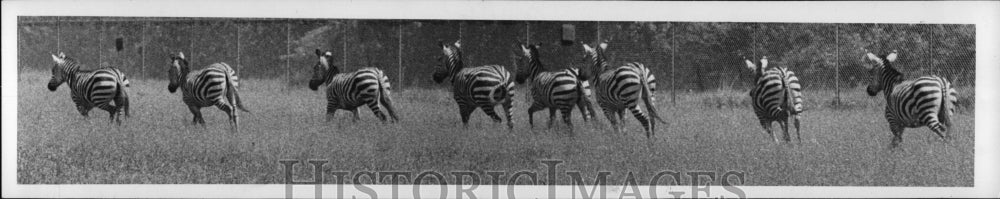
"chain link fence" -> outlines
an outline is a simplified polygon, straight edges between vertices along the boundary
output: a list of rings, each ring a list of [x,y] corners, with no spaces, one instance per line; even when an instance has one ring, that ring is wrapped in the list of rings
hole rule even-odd
[[[315,62],[314,49],[328,50],[340,55],[338,64],[345,72],[365,67],[379,67],[388,74],[398,89],[441,87],[431,82],[430,75],[439,65],[437,58],[442,55],[436,43],[461,40],[467,65],[498,64],[508,66],[513,71],[523,70],[514,42],[541,43],[542,61],[552,70],[586,65],[580,42],[592,44],[607,40],[609,61],[614,65],[630,62],[640,62],[653,69],[661,91],[669,91],[672,99],[679,93],[724,89],[746,89],[752,78],[742,61],[767,56],[771,66],[787,67],[798,73],[805,90],[834,90],[839,101],[840,91],[865,85],[868,75],[861,65],[868,64],[862,57],[867,50],[878,54],[899,50],[901,58],[895,66],[906,75],[941,75],[960,87],[975,87],[975,26],[944,24],[852,24],[657,22],[414,20],[282,19],[212,18],[74,17],[18,17],[18,71],[47,71],[51,64],[49,54],[63,52],[90,67],[117,66],[134,78],[165,79],[169,53],[185,52],[194,65],[202,66],[217,62],[231,63],[243,78],[280,79],[291,87],[304,84],[312,74],[310,68]]]

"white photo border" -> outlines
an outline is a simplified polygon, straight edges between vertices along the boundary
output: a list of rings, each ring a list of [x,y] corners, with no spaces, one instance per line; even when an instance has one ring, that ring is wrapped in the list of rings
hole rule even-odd
[[[1000,106],[994,103],[1000,88],[1000,30],[1000,2],[967,2],[945,1],[923,2],[510,2],[479,1],[405,2],[252,1],[3,1],[2,9],[2,85],[2,181],[3,197],[197,197],[280,198],[285,196],[283,184],[259,185],[17,185],[17,61],[17,16],[112,16],[135,17],[188,17],[390,19],[519,20],[628,21],[719,22],[856,23],[901,23],[976,24],[976,118],[974,187],[830,187],[808,186],[741,186],[751,197],[1000,197],[1000,123],[987,121],[999,118]],[[518,190],[530,191],[529,196],[546,197],[546,186],[519,186]],[[296,185],[296,197],[312,198],[310,186]],[[373,186],[380,192],[386,191],[388,186]]]

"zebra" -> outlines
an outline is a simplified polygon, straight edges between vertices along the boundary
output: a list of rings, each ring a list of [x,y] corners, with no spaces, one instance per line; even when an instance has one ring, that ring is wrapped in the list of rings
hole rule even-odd
[[[889,148],[896,148],[902,140],[902,134],[906,128],[916,128],[926,126],[940,137],[947,140],[951,138],[949,129],[952,125],[951,117],[954,113],[954,108],[957,101],[957,93],[949,81],[944,78],[933,75],[919,77],[914,79],[904,80],[901,73],[891,65],[899,57],[896,50],[886,55],[876,55],[870,52],[866,54],[867,59],[877,64],[873,65],[863,65],[872,75],[866,90],[869,96],[875,96],[880,92],[884,92],[886,103],[885,116],[888,122],[893,137]]]
[[[79,113],[85,117],[89,117],[89,111],[96,107],[109,112],[109,121],[121,125],[121,116],[129,117],[129,100],[126,88],[130,84],[128,78],[118,68],[112,67],[105,67],[94,70],[86,70],[80,69],[81,65],[75,59],[68,57],[62,52],[57,55],[52,55],[52,58],[55,63],[51,69],[52,75],[47,86],[50,91],[56,91],[58,87],[65,82],[69,87],[72,100],[75,104]]]
[[[623,122],[625,121],[623,114],[626,109],[630,110],[643,127],[647,138],[652,138],[655,126],[653,119],[666,124],[658,115],[652,100],[655,83],[649,80],[655,80],[650,70],[640,63],[636,62],[631,62],[619,67],[612,68],[607,64],[604,52],[608,46],[606,42],[601,42],[597,49],[583,43],[585,58],[591,60],[590,71],[593,75],[596,98],[606,117],[617,132],[623,131],[624,126],[618,126],[615,116]],[[650,113],[651,118],[647,117],[638,107],[638,100],[644,100],[646,108]]]
[[[335,114],[336,110],[343,109],[351,111],[354,116],[354,121],[358,120],[358,114],[357,110],[359,106],[366,105],[370,108],[376,117],[383,121],[387,120],[385,115],[380,110],[379,105],[383,105],[394,122],[399,120],[391,103],[391,99],[389,91],[390,87],[388,78],[380,69],[371,67],[363,68],[351,73],[341,73],[338,67],[333,64],[333,53],[329,51],[322,51],[316,48],[315,52],[319,59],[313,68],[313,75],[308,85],[310,89],[317,90],[320,85],[327,85],[327,122],[331,121]]]
[[[584,75],[580,74],[578,68],[571,68],[553,72],[546,71],[540,60],[538,51],[539,45],[527,45],[518,43],[518,46],[522,52],[524,57],[528,59],[528,64],[527,71],[522,71],[515,79],[518,84],[523,84],[527,79],[531,79],[531,95],[534,101],[528,109],[529,125],[533,126],[533,113],[540,110],[548,108],[550,116],[548,125],[550,129],[555,117],[556,109],[560,110],[564,121],[572,133],[571,113],[574,107],[582,105],[580,101],[584,100],[583,81],[587,79]]]
[[[179,87],[182,91],[182,100],[186,104],[193,115],[192,123],[206,125],[200,109],[204,107],[215,106],[228,114],[231,126],[238,134],[239,126],[238,110],[246,112],[251,112],[243,105],[238,92],[238,77],[235,70],[225,63],[214,63],[203,69],[192,71],[183,53],[180,52],[176,55],[171,55],[171,62],[168,72],[169,77],[168,91],[173,94]]]
[[[511,74],[502,65],[489,65],[466,68],[462,60],[461,47],[461,41],[457,41],[452,44],[446,44],[439,41],[438,45],[442,50],[444,57],[440,57],[441,65],[432,75],[433,80],[439,84],[450,77],[453,96],[458,105],[463,124],[467,128],[469,117],[478,107],[495,122],[502,122],[501,118],[494,112],[495,105],[502,105],[506,116],[508,129],[513,129],[513,122],[511,121],[512,105],[514,83],[511,78]]]
[[[767,57],[762,57],[758,65],[753,62],[749,59],[745,59],[746,66],[754,75],[755,86],[749,92],[755,114],[767,134],[770,135],[775,142],[780,142],[778,137],[772,133],[772,122],[778,122],[784,133],[784,138],[786,142],[791,140],[788,130],[789,117],[791,117],[796,130],[796,135],[799,142],[801,142],[800,125],[801,114],[803,111],[803,96],[801,90],[801,86],[797,77],[793,72],[783,67],[776,67],[768,68],[768,62]]]

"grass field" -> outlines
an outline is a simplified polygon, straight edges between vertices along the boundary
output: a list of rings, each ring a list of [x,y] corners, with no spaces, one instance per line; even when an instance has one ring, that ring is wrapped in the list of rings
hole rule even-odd
[[[208,126],[204,127],[190,125],[191,115],[181,101],[179,93],[167,93],[167,81],[133,79],[131,88],[132,116],[120,127],[108,124],[106,111],[95,109],[87,119],[77,113],[64,85],[53,93],[44,88],[50,74],[44,72],[24,72],[18,79],[18,146],[17,181],[24,184],[211,183],[283,183],[280,159],[329,159],[331,170],[360,171],[441,171],[469,170],[480,172],[503,169],[509,173],[524,169],[537,170],[544,177],[545,167],[540,164],[539,159],[561,159],[560,171],[580,170],[589,184],[599,170],[613,171],[608,183],[621,184],[627,171],[634,172],[643,185],[657,171],[722,171],[737,170],[747,172],[747,185],[949,186],[973,186],[974,110],[967,106],[955,116],[954,141],[942,141],[926,128],[907,129],[901,151],[891,152],[888,147],[891,136],[883,115],[883,97],[867,97],[861,89],[843,90],[845,105],[835,108],[828,106],[833,97],[832,91],[805,91],[807,110],[803,117],[803,143],[777,144],[764,134],[746,101],[744,90],[678,94],[676,105],[671,105],[668,92],[658,93],[658,108],[669,125],[658,125],[656,137],[647,142],[638,122],[630,117],[627,134],[611,134],[604,116],[598,116],[602,125],[585,123],[576,115],[577,136],[570,137],[558,131],[545,131],[546,112],[537,113],[535,130],[527,129],[523,90],[515,98],[515,129],[509,132],[504,125],[492,123],[481,111],[475,112],[468,128],[462,128],[455,104],[446,90],[398,90],[393,97],[402,122],[382,125],[365,107],[361,112],[361,120],[352,124],[349,112],[340,111],[335,122],[324,123],[324,92],[310,91],[304,86],[289,88],[281,81],[248,79],[241,82],[241,96],[252,113],[241,113],[242,133],[230,133],[224,113],[215,108],[202,109]],[[966,98],[973,98],[972,88],[960,90]]]

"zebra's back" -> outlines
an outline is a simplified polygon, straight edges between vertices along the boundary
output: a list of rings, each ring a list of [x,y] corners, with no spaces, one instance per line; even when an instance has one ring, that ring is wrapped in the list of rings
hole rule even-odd
[[[183,90],[183,100],[188,106],[204,107],[213,106],[221,101],[225,100],[227,92],[230,92],[228,86],[231,82],[227,80],[227,76],[233,77],[232,86],[236,86],[236,79],[235,71],[225,63],[217,63],[200,70],[192,71],[188,73],[182,86]]]
[[[564,108],[568,109],[575,105],[576,105],[581,93],[578,86],[579,84],[577,75],[566,69],[567,70],[552,72],[541,72],[535,77],[532,83],[532,96],[535,102],[545,107],[549,107],[562,109]]]
[[[461,104],[474,105],[478,106],[485,105],[494,105],[495,103],[513,96],[513,88],[514,84],[509,73],[503,66],[497,65],[488,65],[463,69],[456,74],[453,83],[453,94],[455,99]],[[505,90],[507,93],[494,93],[499,89]]]
[[[894,86],[892,94],[887,95],[886,116],[891,124],[896,124],[909,128],[924,126],[930,124],[932,120],[938,120],[943,119],[939,114],[944,114],[951,115],[955,111],[953,106],[944,107],[946,101],[952,105],[957,101],[956,92],[950,85],[946,79],[936,76],[925,76],[919,78],[908,80]]]
[[[793,72],[781,67],[776,68],[772,68],[764,72],[758,79],[755,87],[750,93],[753,103],[754,110],[760,120],[766,120],[770,121],[789,116],[789,112],[784,111],[791,108],[791,114],[797,114],[803,112],[801,87],[796,76]],[[791,97],[790,101],[787,97]]]
[[[75,81],[70,82],[71,92],[72,99],[77,106],[92,107],[99,105],[111,103],[120,93],[123,85],[122,80],[123,76],[121,72],[114,68],[102,68],[91,71],[80,71],[76,73]]]
[[[595,93],[597,97],[598,104],[603,108],[616,111],[623,110],[627,107],[635,106],[641,96],[642,84],[640,76],[643,73],[635,67],[630,65],[625,65],[614,69],[605,71],[595,78]]]
[[[382,71],[376,68],[365,68],[349,73],[344,73],[338,74],[331,78],[327,88],[327,96],[328,102],[339,108],[351,110],[357,107],[376,100],[380,97],[380,85],[387,89],[390,85],[383,85],[379,82],[387,82],[387,78]]]

